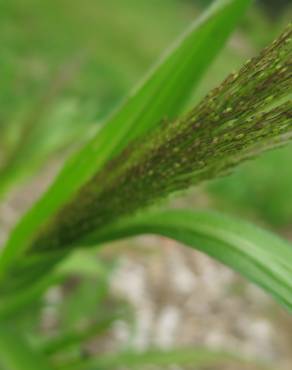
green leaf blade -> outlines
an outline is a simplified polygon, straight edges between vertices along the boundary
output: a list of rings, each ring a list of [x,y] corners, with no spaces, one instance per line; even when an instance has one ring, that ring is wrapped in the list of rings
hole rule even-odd
[[[122,221],[100,233],[92,234],[85,243],[90,245],[98,243],[141,234],[150,233],[158,234],[175,239],[206,254],[228,266],[265,290],[290,311],[292,311],[292,246],[269,232],[260,229],[247,223],[212,212],[195,212],[187,210],[170,210],[168,211],[146,212],[136,217]]]
[[[26,341],[14,327],[8,323],[0,322],[0,365],[2,369],[2,365],[5,370],[53,370],[46,358],[42,356],[42,354],[38,352],[33,350]]]
[[[114,354],[105,354],[95,359],[81,362],[81,361],[60,368],[60,370],[77,370],[86,369],[90,366],[97,369],[115,369],[123,366],[128,369],[147,368],[150,366],[159,366],[159,368],[167,368],[171,365],[192,366],[192,369],[200,369],[203,367],[216,366],[228,364],[250,365],[260,370],[269,370],[273,369],[260,361],[244,357],[235,353],[229,353],[226,351],[214,350],[199,347],[195,348],[191,348],[164,350],[158,349],[150,349],[144,352],[137,352],[131,351]]]
[[[189,32],[163,62],[154,71],[146,81],[129,99],[92,140],[78,153],[69,160],[50,189],[23,218],[14,231],[0,259],[0,270],[5,269],[13,259],[23,251],[32,239],[37,229],[47,221],[78,189],[87,179],[103,167],[107,160],[125,147],[130,140],[154,128],[165,117],[173,117],[178,113],[189,94],[213,59],[222,47],[249,4],[250,0],[219,0],[211,8],[199,21],[194,24]]]

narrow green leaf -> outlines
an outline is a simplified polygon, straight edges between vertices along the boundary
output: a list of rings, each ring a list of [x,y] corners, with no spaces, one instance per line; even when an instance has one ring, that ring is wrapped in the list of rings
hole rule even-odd
[[[42,145],[45,137],[49,148],[50,134],[55,129],[51,123],[50,129],[42,135],[38,133],[45,129],[43,119],[51,108],[56,99],[58,98],[60,93],[69,83],[76,72],[80,67],[81,58],[74,58],[61,68],[45,91],[44,95],[34,104],[32,109],[22,124],[17,140],[13,147],[8,152],[4,162],[0,167],[0,200],[4,196],[9,189],[19,180],[25,177],[27,173],[33,172],[34,168],[38,166],[41,162],[53,155],[51,154],[56,150],[66,146],[65,132],[58,132],[60,138],[57,145],[47,149],[43,150]],[[72,133],[67,130],[66,134],[69,136]]]
[[[197,212],[186,210],[167,210],[169,211],[146,212],[134,218],[120,222],[101,233],[98,232],[85,242],[89,245],[131,236],[148,233],[163,235],[177,240],[187,245],[205,253],[233,269],[268,292],[280,303],[292,312],[292,246],[269,232],[242,221],[212,212]]]
[[[43,343],[39,349],[41,351],[47,355],[53,355],[57,353],[65,351],[69,348],[76,346],[77,347],[86,341],[94,337],[100,336],[104,334],[109,330],[112,325],[114,321],[121,317],[121,315],[116,314],[100,320],[96,323],[94,323],[87,328],[79,331],[73,330],[67,332],[56,338],[51,339],[45,343]]]
[[[209,350],[205,348],[188,348],[184,349],[160,350],[155,349],[144,352],[124,352],[116,354],[109,354],[100,356],[96,359],[85,361],[81,361],[73,363],[67,366],[61,366],[59,370],[78,370],[91,368],[92,369],[117,369],[123,367],[123,368],[132,369],[143,368],[152,365],[152,366],[167,367],[171,365],[188,365],[192,366],[192,369],[199,369],[203,366],[217,366],[227,364],[234,364],[251,365],[260,370],[271,370],[271,367],[265,365],[258,361],[246,358],[242,356],[224,351]]]
[[[45,291],[52,286],[60,284],[64,281],[67,276],[60,274],[49,274],[44,278],[40,280],[36,283],[32,285],[29,289],[23,290],[4,298],[2,297],[0,301],[0,320],[4,321],[11,318],[17,313],[19,314],[22,310],[28,308],[34,302],[38,301],[44,292]]]
[[[178,113],[193,87],[197,84],[202,75],[223,45],[249,4],[251,0],[217,0],[204,16],[193,24],[190,30],[150,75],[137,91],[133,94],[93,139],[77,154],[69,160],[55,182],[48,191],[32,209],[28,212],[15,229],[0,259],[0,271],[6,268],[13,259],[22,252],[32,239],[35,232],[43,224],[69,199],[88,178],[101,169],[108,159],[122,150],[130,140],[147,132],[157,126],[164,117],[172,118]]]
[[[52,370],[52,369],[45,358],[43,358],[41,354],[32,350],[28,344],[18,331],[15,330],[12,325],[6,323],[0,322],[0,366],[7,370]]]
[[[36,282],[32,280],[33,284],[30,284],[30,288],[15,292],[10,290],[8,281],[7,284],[7,290],[10,294],[6,296],[2,295],[0,302],[0,320],[4,320],[15,315],[15,313],[27,308],[31,304],[39,299],[43,293],[45,291],[52,286],[60,284],[67,278],[73,275],[84,276],[97,277],[104,278],[108,273],[107,269],[100,262],[97,258],[89,253],[91,251],[77,251],[64,261],[53,274],[47,274],[44,278],[37,281]],[[42,270],[43,259],[36,258],[33,262],[36,265],[40,265]],[[31,265],[29,263],[25,265],[28,270],[26,275],[30,276]],[[61,259],[62,256],[58,255],[53,257],[54,261]],[[44,264],[50,264],[48,257]],[[23,275],[22,280],[25,279]]]

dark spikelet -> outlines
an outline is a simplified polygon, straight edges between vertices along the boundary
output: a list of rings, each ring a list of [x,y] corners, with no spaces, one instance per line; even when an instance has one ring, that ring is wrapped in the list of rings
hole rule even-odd
[[[52,222],[44,227],[26,253],[31,255],[51,250],[62,249],[77,244],[89,233],[110,223],[125,215],[131,214],[164,198],[173,193],[187,188],[201,181],[211,179],[226,173],[244,160],[248,159],[268,149],[287,143],[292,138],[292,101],[288,99],[292,92],[292,25],[290,24],[282,35],[256,57],[248,61],[238,73],[231,74],[223,83],[208,94],[201,103],[182,118],[161,126],[145,138],[136,141],[114,159],[82,188],[73,200],[59,212]]]

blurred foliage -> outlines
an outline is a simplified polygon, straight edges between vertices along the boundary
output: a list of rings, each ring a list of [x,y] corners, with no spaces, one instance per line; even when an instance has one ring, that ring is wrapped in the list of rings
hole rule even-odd
[[[90,127],[96,126],[113,108],[145,72],[165,47],[185,26],[194,14],[189,14],[184,7],[178,7],[175,0],[168,1],[164,0],[146,2],[105,0],[98,1],[90,0],[72,2],[65,0],[58,1],[12,0],[0,4],[0,31],[3,36],[0,49],[1,71],[0,81],[2,88],[0,94],[1,127],[0,166],[0,173],[8,184],[28,172],[47,161],[49,157],[63,149],[80,145],[82,141],[90,132]],[[21,150],[22,156],[15,159]],[[1,163],[4,168],[1,172]]]
[[[58,271],[63,273],[63,279],[56,285],[52,285],[46,294],[25,308],[18,317],[13,319],[13,323],[19,331],[27,333],[27,338],[33,347],[39,348],[41,352],[53,358],[58,362],[69,361],[77,359],[86,354],[88,345],[93,341],[101,341],[101,346],[111,337],[112,329],[115,323],[122,321],[130,324],[131,312],[127,303],[116,298],[109,292],[110,280],[117,266],[115,262],[96,257],[95,252],[78,252],[61,264]]]
[[[56,157],[60,162],[67,153],[79,146],[108,114],[113,110],[145,73],[173,38],[182,31],[198,11],[198,6],[207,5],[208,0],[77,0],[9,0],[0,3],[0,31],[1,35],[0,58],[0,173],[3,190],[32,174]],[[124,303],[109,300],[107,294],[111,275],[114,267],[106,262],[95,261],[90,255],[91,262],[84,262],[85,271],[79,271],[81,259],[66,267],[66,284],[52,289],[66,299],[43,297],[23,314],[17,323],[21,330],[30,332],[30,340],[45,349],[53,345],[54,341],[72,340],[72,331],[98,324],[109,316],[116,320],[121,308],[127,307]],[[292,173],[291,166],[292,146],[266,154],[238,170],[233,175],[206,186],[209,195],[215,202],[218,208],[228,208],[238,213],[249,213],[276,227],[290,227],[292,218]],[[231,71],[240,66],[245,59],[254,54],[277,34],[291,14],[288,0],[262,1],[262,5],[253,8],[241,29],[216,61],[193,98],[197,101]],[[44,315],[58,321],[51,329],[39,327]],[[80,349],[73,348],[69,355],[79,357]],[[279,17],[271,19],[270,14],[276,13]],[[16,156],[21,151],[21,157]]]
[[[292,147],[290,146],[264,155],[260,158],[245,165],[229,177],[216,181],[209,185],[209,190],[215,194],[218,198],[219,207],[224,208],[229,207],[230,210],[239,210],[245,213],[252,213],[268,223],[276,227],[290,227],[292,218],[292,174],[291,167],[285,164],[290,162],[292,157]]]
[[[275,17],[275,15],[278,15],[285,11],[287,6],[292,4],[290,0],[259,0],[259,2],[263,8],[265,8],[268,13],[272,16]]]

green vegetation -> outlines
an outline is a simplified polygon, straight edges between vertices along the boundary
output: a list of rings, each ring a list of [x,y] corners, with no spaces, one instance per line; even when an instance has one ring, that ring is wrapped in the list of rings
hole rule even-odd
[[[289,146],[248,164],[231,177],[218,179],[234,170],[238,165],[266,151],[288,144],[292,138],[291,64],[292,50],[292,25],[275,27],[276,39],[257,54],[248,50],[237,54],[226,42],[251,4],[249,0],[217,0],[196,20],[127,99],[106,118],[132,84],[157,56],[158,52],[184,26],[184,10],[196,9],[187,2],[181,5],[181,15],[175,13],[176,1],[138,2],[123,0],[118,13],[115,0],[102,1],[96,13],[94,1],[86,0],[83,7],[67,0],[23,3],[15,0],[2,6],[1,29],[5,35],[1,52],[4,73],[2,95],[4,101],[1,121],[0,196],[4,199],[11,189],[54,160],[64,165],[49,187],[22,217],[11,232],[0,256],[0,368],[6,370],[61,369],[102,369],[135,368],[147,365],[191,364],[193,368],[224,363],[253,363],[258,368],[267,368],[264,364],[237,354],[203,349],[177,349],[167,352],[155,349],[139,354],[132,349],[113,354],[109,353],[84,359],[80,350],[82,343],[105,334],[117,319],[128,315],[129,308],[125,302],[110,301],[108,296],[111,274],[115,266],[95,260],[95,247],[111,241],[142,234],[158,234],[177,240],[210,256],[230,267],[265,290],[291,313],[292,309],[292,246],[280,237],[233,217],[207,210],[172,209],[165,206],[165,201],[198,184],[219,208],[227,205],[234,211],[263,215],[263,221],[283,228],[291,222],[291,187],[292,175],[285,164],[292,152]],[[49,288],[59,285],[65,289],[72,279],[75,289],[57,305],[61,321],[57,335],[45,339],[36,327],[44,306],[42,299]],[[273,182],[260,196],[256,183],[265,180]],[[142,19],[154,9],[157,14],[150,25]],[[239,68],[248,53],[255,55]],[[217,63],[210,65],[223,49]],[[216,180],[213,184],[204,184],[206,180]],[[164,22],[170,25],[160,32]],[[276,169],[279,176],[269,176]]]

